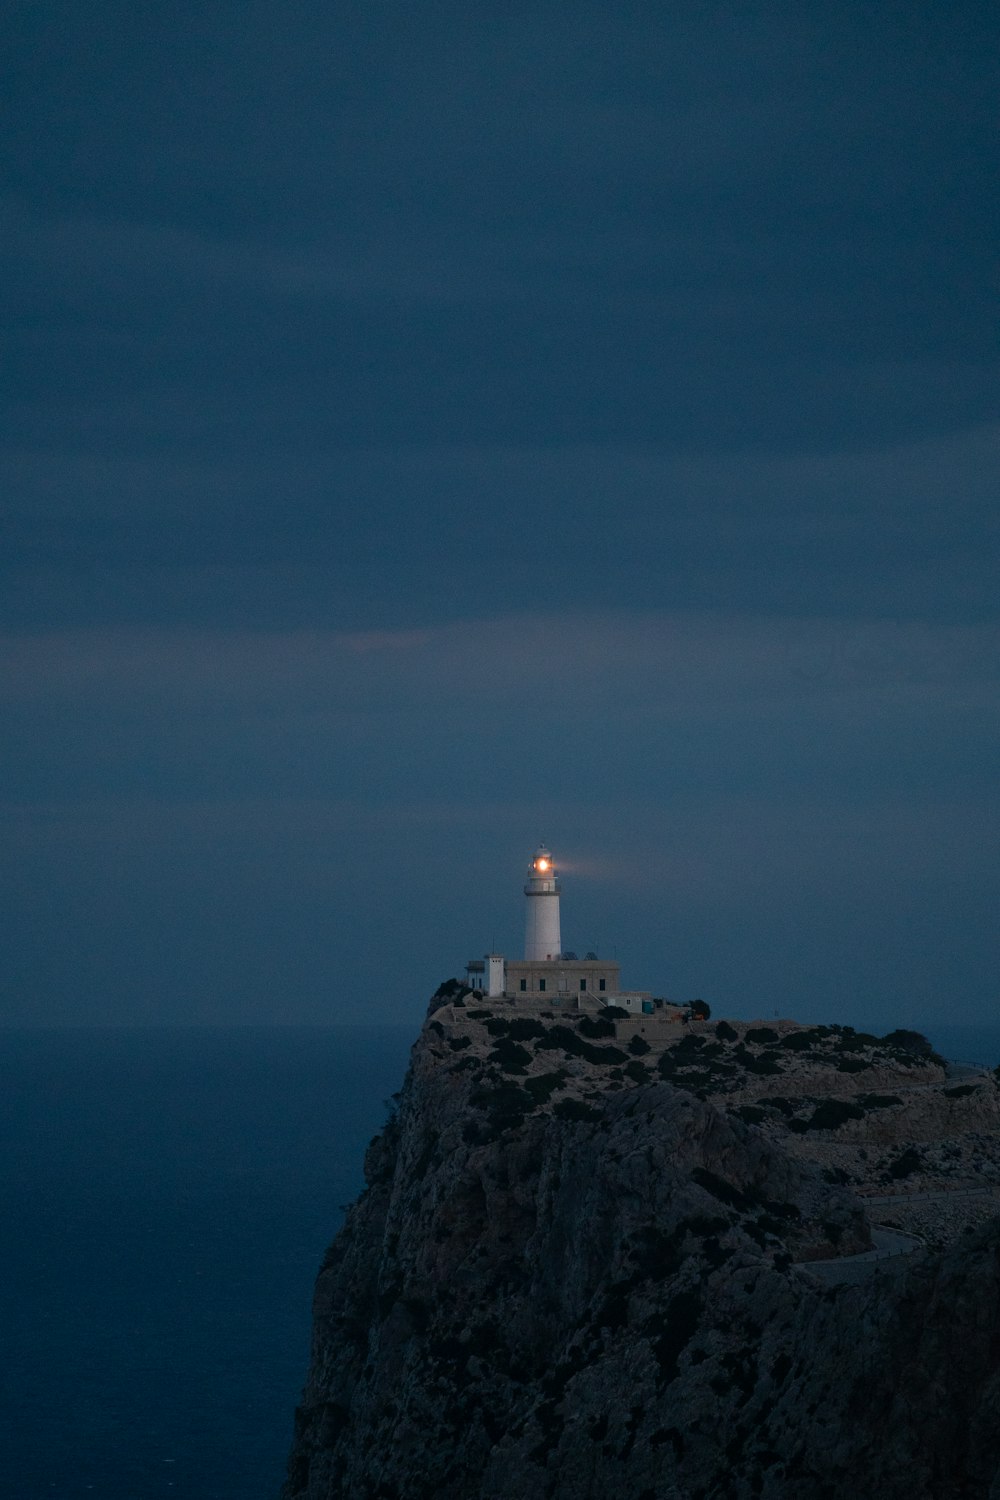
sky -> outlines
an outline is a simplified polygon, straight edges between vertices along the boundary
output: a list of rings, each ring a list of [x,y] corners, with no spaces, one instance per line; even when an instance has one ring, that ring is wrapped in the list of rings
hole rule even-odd
[[[431,990],[488,948],[521,954],[526,863],[544,839],[563,868],[563,941],[619,958],[626,984],[729,1013],[875,1025],[981,1022],[998,1016],[998,680],[997,10],[972,0],[554,3],[220,0],[9,0],[0,48],[7,116],[0,193],[4,341],[0,438],[0,771],[0,1024],[37,1025],[419,1022]]]

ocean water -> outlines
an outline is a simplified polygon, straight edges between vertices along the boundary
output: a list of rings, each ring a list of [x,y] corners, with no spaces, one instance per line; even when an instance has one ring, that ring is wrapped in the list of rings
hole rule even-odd
[[[995,1068],[1000,1064],[1000,1024],[943,1024],[922,1028],[932,1041],[936,1049],[947,1059]]]
[[[308,1362],[310,1291],[321,1256],[362,1184],[362,1155],[404,1073],[417,1024],[404,1028],[0,1032],[0,1494],[24,1500],[275,1500],[283,1475],[295,1405]],[[948,1057],[994,1066],[1000,1059],[1000,1026],[931,1027],[931,1040]]]
[[[384,1102],[402,1082],[416,1028],[0,1031],[0,1494],[22,1500],[276,1500],[308,1357],[311,1289],[324,1250],[361,1186],[363,1148],[385,1118]]]

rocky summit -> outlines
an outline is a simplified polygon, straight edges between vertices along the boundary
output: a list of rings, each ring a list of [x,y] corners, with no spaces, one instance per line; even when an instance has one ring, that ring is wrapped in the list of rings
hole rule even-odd
[[[1000,1091],[989,1072],[954,1073],[912,1032],[880,1038],[841,1028],[600,1014],[491,1001],[450,982],[434,998],[394,1114],[366,1154],[367,1185],[326,1257],[316,1287],[312,1359],[296,1429],[283,1500],[796,1500],[1000,1498],[1000,1241],[994,1185],[1000,1184]]]

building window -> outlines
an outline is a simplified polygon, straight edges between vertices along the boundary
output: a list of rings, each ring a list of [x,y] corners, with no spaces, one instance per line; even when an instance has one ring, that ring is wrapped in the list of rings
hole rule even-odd
[[[539,980],[539,992],[545,992],[546,988],[546,980],[543,978]]]
[[[606,981],[603,977],[599,981],[599,990],[603,993],[606,989]]]
[[[585,992],[587,987],[587,982],[585,978],[581,978],[579,982],[579,988],[580,992]]]
[[[525,992],[527,989],[527,980],[523,978],[520,981],[520,991]]]

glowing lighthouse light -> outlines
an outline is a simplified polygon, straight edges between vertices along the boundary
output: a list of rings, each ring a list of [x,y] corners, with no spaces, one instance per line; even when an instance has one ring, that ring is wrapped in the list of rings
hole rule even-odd
[[[551,853],[543,844],[538,848],[529,867],[528,877],[524,889],[527,900],[526,919],[525,959],[531,961],[557,960],[561,952],[560,913],[560,888]]]

